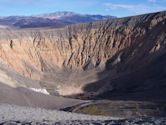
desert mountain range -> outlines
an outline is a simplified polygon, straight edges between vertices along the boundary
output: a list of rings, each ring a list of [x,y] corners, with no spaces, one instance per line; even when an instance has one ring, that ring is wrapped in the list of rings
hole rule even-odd
[[[63,27],[67,25],[81,23],[85,23],[97,21],[102,20],[104,20],[116,18],[117,17],[111,16],[93,15],[84,14],[80,14],[72,12],[65,11],[63,12],[59,12],[44,14],[28,16],[15,16],[1,17],[0,20],[0,28],[6,29],[7,28],[14,28],[18,29],[23,28],[58,28]]]

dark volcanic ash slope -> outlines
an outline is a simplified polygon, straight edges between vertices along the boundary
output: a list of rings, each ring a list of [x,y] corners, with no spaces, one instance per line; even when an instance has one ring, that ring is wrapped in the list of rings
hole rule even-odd
[[[148,14],[132,17],[128,17],[124,18],[85,24],[74,25],[59,29],[44,30],[40,29],[24,30],[1,30],[0,35],[0,58],[2,63],[12,68],[20,74],[24,76],[28,79],[37,80],[41,87],[45,87],[51,94],[55,94],[57,92],[62,95],[67,95],[84,94],[87,96],[94,95],[98,95],[107,91],[115,95],[120,94],[125,95],[129,94],[144,95],[154,97],[165,97],[166,83],[166,70],[165,66],[166,62],[166,11],[156,13]],[[11,75],[10,77],[20,83],[22,82]]]

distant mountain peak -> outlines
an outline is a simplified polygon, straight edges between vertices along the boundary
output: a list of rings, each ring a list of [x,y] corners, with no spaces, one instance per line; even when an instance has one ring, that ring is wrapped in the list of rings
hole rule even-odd
[[[0,18],[0,24],[2,28],[3,26],[3,25],[12,27],[21,28],[28,28],[45,27],[61,27],[72,24],[80,23],[84,23],[96,21],[109,19],[116,18],[112,16],[95,15],[85,14],[80,14],[68,11],[60,11],[58,12],[51,13],[45,14],[36,15],[30,16],[12,16]]]
[[[52,19],[59,19],[65,17],[69,17],[77,15],[79,15],[79,14],[72,12],[64,11],[60,11],[58,12],[49,13],[45,14],[37,15],[37,17],[47,18]]]

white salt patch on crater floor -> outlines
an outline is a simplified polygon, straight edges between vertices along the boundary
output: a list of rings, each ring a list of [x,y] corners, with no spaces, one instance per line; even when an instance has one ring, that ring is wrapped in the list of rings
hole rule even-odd
[[[43,88],[39,89],[35,88],[30,88],[30,90],[32,90],[36,92],[48,95],[50,94],[47,90]]]

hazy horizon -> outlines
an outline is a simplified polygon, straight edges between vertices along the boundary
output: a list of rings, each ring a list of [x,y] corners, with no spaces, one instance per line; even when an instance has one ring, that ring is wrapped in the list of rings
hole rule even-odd
[[[53,0],[40,0],[36,1],[30,0],[23,0],[25,1],[19,0],[15,1],[9,0],[0,0],[0,12],[1,10],[0,16],[30,16],[48,13],[67,11],[81,14],[106,15],[114,16],[119,17],[123,17],[137,15],[148,13],[149,13],[166,10],[166,0],[141,0],[137,1],[127,0],[118,1],[114,0],[101,0],[103,1],[97,0],[90,0],[92,1],[86,0],[69,0],[71,1],[63,0],[59,1],[57,0],[51,1]]]
[[[40,13],[36,14],[24,15],[18,15],[20,14],[16,15],[18,14],[12,15],[0,16],[1,17],[3,18],[8,17],[16,16],[25,17],[29,17],[33,16],[31,17],[35,16],[33,17],[37,16],[41,16],[47,14],[60,13],[67,12],[71,13],[69,12],[82,15],[96,15],[107,16],[111,16],[119,18],[128,17],[132,16],[136,16],[146,14],[159,12],[166,11],[166,10],[161,10],[161,11],[147,12],[139,14],[131,15],[124,16],[120,17],[112,15],[107,15],[109,14],[105,15],[107,14],[103,15],[105,14],[95,14],[83,13],[79,13],[71,11],[61,11],[47,12]]]

